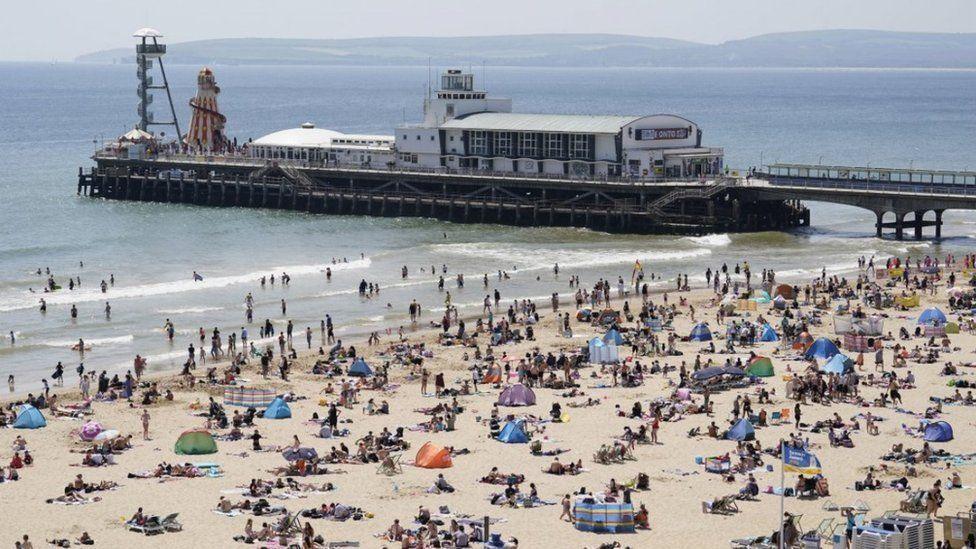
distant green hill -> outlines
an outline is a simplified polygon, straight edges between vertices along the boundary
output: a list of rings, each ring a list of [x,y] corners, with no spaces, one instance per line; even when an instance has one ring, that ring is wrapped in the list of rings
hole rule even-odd
[[[382,65],[423,65],[430,61],[439,66],[486,62],[491,65],[539,66],[796,67],[893,67],[976,68],[976,33],[960,34],[916,33],[859,30],[826,30],[769,34],[712,45],[665,38],[602,34],[549,34],[442,38],[428,37],[402,37],[347,39],[279,39],[257,38],[218,39],[170,44],[167,59],[170,63],[193,64]],[[91,53],[76,58],[80,62],[116,63],[133,61],[133,46]]]

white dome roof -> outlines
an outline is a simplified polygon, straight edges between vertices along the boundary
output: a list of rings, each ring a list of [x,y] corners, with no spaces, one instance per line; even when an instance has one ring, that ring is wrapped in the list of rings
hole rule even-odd
[[[254,145],[297,147],[305,147],[330,146],[332,139],[341,137],[345,134],[336,131],[319,128],[315,128],[313,125],[305,123],[302,127],[283,130],[266,135],[254,141]]]
[[[164,36],[158,30],[148,27],[144,27],[134,32],[133,37],[153,37],[158,38]]]

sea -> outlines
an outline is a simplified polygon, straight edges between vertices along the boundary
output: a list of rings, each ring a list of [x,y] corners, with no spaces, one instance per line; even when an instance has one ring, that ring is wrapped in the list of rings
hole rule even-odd
[[[109,201],[76,196],[77,170],[88,166],[95,147],[131,129],[136,121],[136,68],[131,65],[1,63],[0,68],[0,338],[0,376],[15,376],[15,393],[35,391],[61,361],[69,384],[76,383],[75,367],[118,373],[130,368],[136,353],[148,358],[150,371],[175,370],[183,364],[189,343],[199,344],[198,330],[219,328],[225,337],[244,328],[244,298],[250,291],[255,300],[255,324],[247,326],[252,340],[258,337],[258,323],[269,318],[279,330],[292,319],[298,348],[305,349],[304,329],[310,326],[319,347],[319,321],[330,315],[340,339],[408,327],[407,306],[415,298],[426,311],[424,322],[440,319],[445,299],[436,281],[445,269],[446,287],[463,313],[479,311],[486,293],[498,288],[504,304],[521,297],[547,303],[552,291],[568,298],[570,274],[591,285],[600,278],[629,280],[636,260],[664,288],[680,273],[703,283],[705,270],[748,260],[754,270],[773,268],[781,279],[803,282],[821,274],[854,275],[857,258],[976,252],[976,213],[948,211],[941,242],[875,239],[872,213],[849,207],[810,202],[812,227],[782,233],[714,234],[698,237],[623,235],[571,228],[530,228],[450,223],[429,219],[312,215],[296,212]],[[976,72],[947,70],[560,68],[476,68],[478,83],[495,95],[512,97],[516,112],[630,114],[677,113],[701,124],[706,145],[724,147],[727,165],[740,169],[776,162],[976,170]],[[344,132],[390,134],[397,123],[419,121],[428,78],[428,67],[215,66],[228,133],[240,141],[308,122]],[[179,118],[185,130],[198,66],[166,66]],[[356,291],[361,279],[379,285],[380,294],[365,299]],[[260,276],[288,274],[292,283],[259,286]],[[47,268],[65,289],[42,295],[46,276]],[[157,92],[154,108],[158,119],[166,114],[165,98]],[[71,348],[80,338],[92,347],[82,356]],[[171,343],[162,329],[170,320],[177,335]],[[81,287],[67,290],[68,277],[81,277]],[[104,294],[98,285],[114,276],[115,281]],[[466,275],[463,289],[454,282],[458,272]],[[45,314],[38,309],[41,296],[49,303]],[[111,319],[104,315],[106,301],[112,306]]]

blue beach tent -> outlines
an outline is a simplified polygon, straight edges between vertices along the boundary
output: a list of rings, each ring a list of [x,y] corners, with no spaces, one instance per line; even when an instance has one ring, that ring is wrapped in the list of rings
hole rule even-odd
[[[917,324],[923,324],[944,325],[947,321],[945,314],[937,308],[932,307],[922,312],[918,319]]]
[[[697,323],[693,328],[688,338],[692,341],[699,341],[699,342],[712,340],[712,335],[710,330],[705,323]]]
[[[265,411],[263,417],[267,419],[286,419],[292,417],[291,411],[287,403],[281,397],[277,397],[268,407]]]
[[[754,427],[748,420],[743,418],[733,425],[726,434],[725,437],[727,440],[742,441],[754,440],[755,436]]]
[[[804,356],[808,359],[814,358],[823,359],[829,359],[841,352],[834,343],[825,337],[820,337],[807,349]]]
[[[364,360],[360,356],[349,368],[348,375],[359,377],[369,377],[375,374],[374,373]]]
[[[603,342],[610,345],[620,345],[624,343],[624,339],[617,329],[610,329],[603,337]]]
[[[774,342],[780,339],[774,328],[768,323],[763,325],[761,330],[760,341],[765,342]]]
[[[820,368],[821,372],[837,374],[842,374],[854,365],[852,360],[842,353],[838,353],[825,362]]]
[[[498,435],[497,440],[506,443],[527,443],[529,439],[524,429],[523,423],[520,421],[509,421],[504,427]]]
[[[927,424],[924,430],[924,440],[930,442],[946,442],[953,439],[953,431],[951,425],[944,421],[938,421]]]
[[[46,420],[40,411],[32,405],[24,404],[21,407],[13,424],[13,428],[28,429],[34,429],[46,427]]]

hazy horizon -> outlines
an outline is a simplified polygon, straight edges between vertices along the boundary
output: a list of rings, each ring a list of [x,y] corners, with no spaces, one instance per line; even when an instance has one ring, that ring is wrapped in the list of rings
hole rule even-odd
[[[742,0],[727,3],[710,0],[613,1],[539,0],[530,3],[512,0],[497,0],[489,6],[469,1],[417,0],[408,4],[392,0],[373,0],[366,4],[325,4],[311,0],[287,0],[271,6],[266,1],[240,0],[231,5],[172,0],[164,5],[102,0],[85,1],[53,0],[36,5],[13,4],[5,7],[7,15],[0,23],[0,61],[65,61],[86,53],[131,45],[131,32],[145,25],[159,29],[170,43],[222,38],[295,38],[318,39],[397,37],[445,37],[542,34],[604,33],[669,38],[712,44],[770,33],[835,29],[853,29],[943,33],[976,33],[976,3],[971,0],[935,0],[925,3],[906,0],[824,0],[817,2],[790,0]]]

